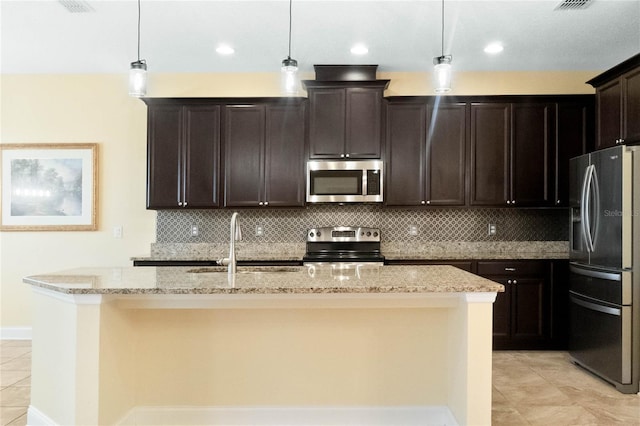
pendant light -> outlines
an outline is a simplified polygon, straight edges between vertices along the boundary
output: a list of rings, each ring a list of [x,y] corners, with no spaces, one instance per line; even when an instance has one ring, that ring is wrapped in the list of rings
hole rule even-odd
[[[441,22],[441,56],[433,58],[434,68],[434,75],[435,93],[445,93],[451,91],[451,80],[452,68],[451,70],[452,55],[444,55],[444,0],[442,0],[442,6],[441,11],[442,15]]]
[[[147,85],[147,69],[146,60],[140,58],[140,19],[141,15],[140,0],[138,0],[138,12],[137,35],[137,61],[131,63],[129,77],[129,95],[135,97],[141,97],[146,95]]]
[[[291,58],[291,43],[292,21],[292,0],[289,0],[289,23],[288,46],[288,57],[282,61],[281,72],[281,84],[283,92],[289,95],[295,95],[298,91],[298,62],[294,59]]]

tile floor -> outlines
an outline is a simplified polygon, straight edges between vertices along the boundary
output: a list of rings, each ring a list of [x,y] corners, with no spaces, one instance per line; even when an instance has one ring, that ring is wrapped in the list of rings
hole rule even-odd
[[[515,351],[493,352],[493,425],[507,426],[530,425],[640,425],[640,395],[622,395],[611,386],[569,363],[567,352]],[[30,370],[31,348],[30,341],[5,341],[0,341],[0,425],[25,425],[30,393]]]

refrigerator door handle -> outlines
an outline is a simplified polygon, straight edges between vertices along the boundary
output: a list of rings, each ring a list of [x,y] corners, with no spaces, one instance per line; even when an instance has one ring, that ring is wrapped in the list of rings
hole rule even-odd
[[[598,181],[598,175],[596,170],[595,165],[591,165],[592,169],[591,178],[593,186],[593,193],[595,204],[595,215],[593,219],[593,224],[592,231],[590,232],[591,248],[591,252],[595,251],[595,247],[597,243],[598,229],[600,220],[601,208],[600,193]]]
[[[571,302],[590,310],[616,316],[622,316],[622,310],[618,308],[614,308],[597,304],[580,299],[577,298],[571,294],[570,298]]]
[[[570,272],[573,273],[594,278],[602,279],[610,281],[622,281],[622,274],[620,273],[609,272],[595,271],[587,269],[580,268],[574,265],[570,265]]]
[[[593,252],[593,247],[590,230],[590,218],[589,214],[592,174],[592,165],[589,165],[585,170],[583,181],[581,199],[581,222],[583,235],[587,246],[587,252]]]

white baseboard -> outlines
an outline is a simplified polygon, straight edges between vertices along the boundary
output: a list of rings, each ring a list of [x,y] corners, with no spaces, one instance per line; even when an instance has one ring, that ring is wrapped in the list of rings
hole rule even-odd
[[[0,340],[32,340],[32,327],[0,327]]]
[[[139,425],[211,425],[294,426],[303,425],[307,426],[318,425],[326,426],[339,425],[385,426],[389,425],[418,426],[459,426],[448,407],[444,406],[374,407],[188,407],[165,407],[139,406],[132,409],[118,424],[122,426]]]

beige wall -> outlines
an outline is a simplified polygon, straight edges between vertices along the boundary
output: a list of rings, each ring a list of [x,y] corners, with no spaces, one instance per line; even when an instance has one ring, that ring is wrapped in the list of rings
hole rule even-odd
[[[93,232],[0,232],[0,328],[29,327],[31,323],[31,297],[29,287],[21,282],[22,276],[81,266],[130,266],[129,257],[149,253],[149,244],[155,240],[155,212],[145,210],[146,128],[146,106],[140,101],[126,95],[126,74],[118,75],[0,75],[0,143],[99,142],[99,231]],[[279,75],[275,73],[256,74],[150,74],[149,97],[278,96]],[[455,75],[453,95],[593,93],[593,88],[583,83],[600,72],[518,73],[460,73]],[[392,79],[387,95],[432,95],[431,80],[429,73],[379,73],[378,77]],[[112,228],[118,225],[124,226],[123,239],[113,239]],[[309,74],[302,77],[311,80],[314,76]]]

